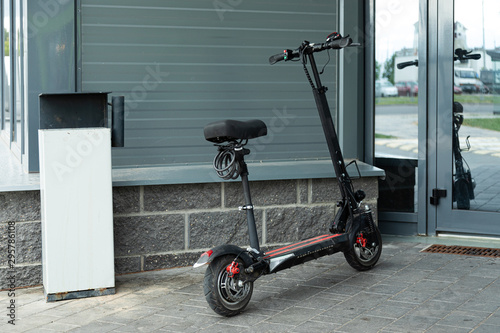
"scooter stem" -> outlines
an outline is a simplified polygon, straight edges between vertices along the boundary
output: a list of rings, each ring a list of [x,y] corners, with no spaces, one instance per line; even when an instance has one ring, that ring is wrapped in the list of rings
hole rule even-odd
[[[357,204],[351,193],[347,191],[346,187],[350,186],[351,180],[348,174],[337,135],[334,125],[330,109],[327,101],[326,94],[327,88],[322,85],[313,53],[307,54],[311,69],[315,80],[316,86],[311,83],[316,104],[319,115],[324,133],[329,152],[337,178],[342,198],[348,200],[350,209],[355,209]]]
[[[260,252],[260,248],[255,219],[254,214],[253,206],[251,198],[249,183],[248,178],[248,171],[247,166],[244,160],[244,152],[239,152],[236,157],[241,169],[240,175],[242,183],[243,190],[245,201],[245,206],[241,207],[240,206],[240,210],[245,210],[247,217],[248,231],[250,243],[250,246],[254,249]]]

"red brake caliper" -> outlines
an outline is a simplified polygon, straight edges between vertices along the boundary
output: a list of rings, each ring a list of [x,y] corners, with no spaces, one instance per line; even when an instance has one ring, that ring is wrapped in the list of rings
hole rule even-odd
[[[360,244],[362,247],[366,247],[367,241],[367,239],[362,235],[364,234],[360,233],[356,240],[356,243]]]
[[[232,278],[237,274],[241,271],[240,270],[238,267],[238,263],[235,261],[234,260],[231,264],[226,267],[226,271],[227,271],[229,277]]]

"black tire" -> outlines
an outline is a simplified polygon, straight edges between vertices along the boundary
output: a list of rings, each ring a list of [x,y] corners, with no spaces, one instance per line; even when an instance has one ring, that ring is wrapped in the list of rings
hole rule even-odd
[[[370,269],[375,266],[379,259],[382,251],[382,240],[380,232],[377,226],[373,222],[371,227],[363,219],[367,219],[361,215],[355,217],[355,221],[352,232],[353,236],[351,240],[348,249],[343,252],[346,260],[350,266],[359,271],[365,271]],[[366,239],[366,247],[362,246],[358,238],[362,238]],[[370,231],[370,229],[374,230]]]
[[[464,179],[459,179],[454,183],[455,189],[455,197],[457,204],[457,208],[463,210],[469,210],[470,208],[470,201],[469,186],[468,182]]]
[[[238,277],[239,273],[230,278],[226,269],[236,257],[228,255],[216,258],[210,263],[205,273],[204,282],[204,294],[209,305],[217,314],[228,317],[236,315],[242,312],[249,302],[253,292],[253,282],[247,282],[240,286]],[[237,263],[239,264],[240,270],[244,270],[244,263],[238,258]]]

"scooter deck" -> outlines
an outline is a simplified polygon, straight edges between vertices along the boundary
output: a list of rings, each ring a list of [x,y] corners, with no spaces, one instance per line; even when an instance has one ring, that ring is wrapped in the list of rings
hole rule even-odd
[[[276,249],[269,251],[264,254],[264,259],[268,259],[270,262],[270,273],[274,272],[294,266],[310,260],[317,259],[323,256],[332,254],[343,250],[346,245],[348,244],[349,238],[348,234],[326,234],[308,239]]]

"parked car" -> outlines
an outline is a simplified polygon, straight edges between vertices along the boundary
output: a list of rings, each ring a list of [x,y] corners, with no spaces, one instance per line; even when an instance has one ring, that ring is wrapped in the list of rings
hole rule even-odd
[[[398,92],[397,88],[388,81],[376,80],[375,83],[375,96],[378,97],[394,97],[398,96]]]
[[[489,89],[479,80],[478,75],[472,68],[455,68],[454,73],[454,84],[461,88],[464,93],[489,93]]]
[[[418,86],[417,82],[413,81],[398,81],[400,82],[396,82],[396,87],[398,91],[398,95],[401,96],[417,96],[418,94]]]
[[[454,85],[454,94],[462,94],[463,92],[461,88],[456,85]]]

